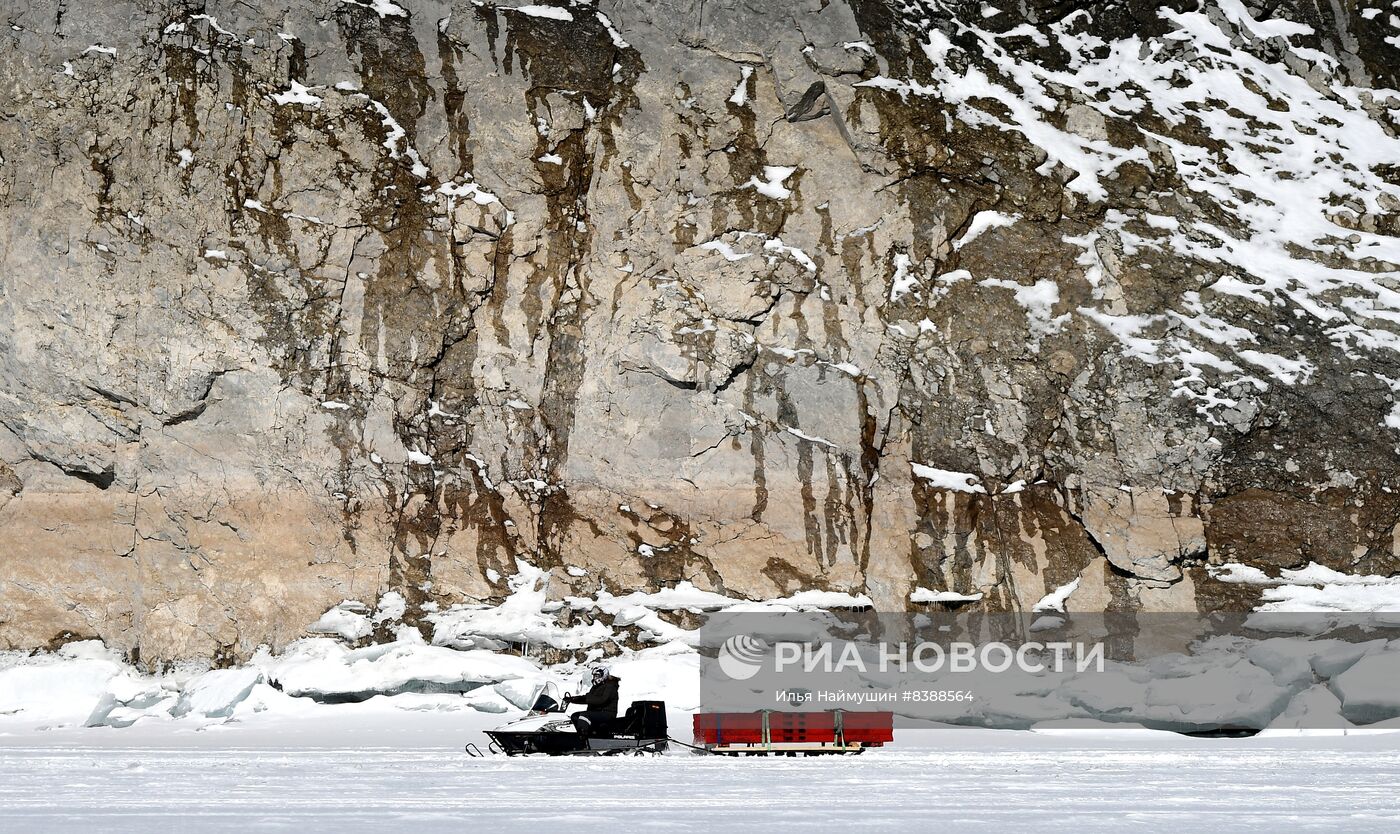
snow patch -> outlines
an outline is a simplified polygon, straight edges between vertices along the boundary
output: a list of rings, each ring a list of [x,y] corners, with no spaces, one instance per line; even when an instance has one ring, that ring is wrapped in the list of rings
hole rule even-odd
[[[1065,613],[1065,606],[1069,597],[1079,588],[1081,579],[1077,578],[1046,595],[1033,606],[1032,611],[1036,613],[1049,612]]]
[[[910,602],[921,604],[937,603],[942,604],[960,604],[980,601],[984,597],[984,593],[962,594],[951,591],[935,591],[918,586],[910,595]]]
[[[1284,569],[1276,580],[1253,566],[1230,563],[1224,565],[1207,567],[1211,576],[1221,582],[1265,587],[1258,611],[1266,613],[1355,613],[1400,612],[1400,576],[1358,575],[1346,574],[1315,563],[1299,569]]]
[[[358,0],[339,0],[340,4],[358,6],[369,9],[382,18],[392,16],[408,17],[408,13],[404,8],[389,0],[368,0],[368,2],[358,2]]]
[[[1006,214],[1001,212],[986,210],[977,213],[972,219],[963,235],[953,242],[952,246],[955,251],[960,249],[978,238],[988,231],[997,228],[1009,227],[1021,219],[1020,214]]]
[[[763,173],[764,179],[760,180],[756,177],[752,177],[740,188],[752,188],[764,196],[777,200],[785,200],[793,193],[782,184],[798,170],[796,166],[764,166]]]
[[[916,290],[919,285],[918,279],[911,271],[911,260],[907,253],[897,251],[893,257],[894,273],[891,283],[889,298],[890,302],[896,302],[906,295]]]
[[[728,101],[728,102],[742,108],[746,104],[748,99],[747,88],[748,83],[753,71],[752,67],[746,65],[741,68],[741,77]]]
[[[438,192],[449,198],[449,208],[457,198],[466,197],[478,205],[488,205],[499,202],[497,196],[480,188],[476,183],[471,180],[470,175],[463,175],[468,178],[461,182],[452,182],[444,183],[438,188]]]
[[[471,648],[479,645],[494,646],[504,643],[523,643],[549,646],[561,649],[576,649],[594,645],[611,636],[612,632],[606,625],[597,622],[566,627],[560,626],[552,615],[544,613],[548,597],[549,573],[517,558],[517,574],[507,579],[511,594],[498,606],[458,604],[447,611],[429,615],[427,619],[434,625],[433,644],[458,648]]]
[[[806,434],[794,427],[783,427],[786,432],[802,440],[828,447],[833,449],[838,448],[836,444],[822,437]]]
[[[410,143],[405,130],[389,111],[386,105],[366,95],[357,93],[357,97],[364,98],[381,117],[381,123],[387,133],[383,145],[392,159],[407,159],[411,165],[411,170],[415,177],[425,180],[431,172],[422,161],[417,151]]]
[[[722,240],[717,239],[700,244],[699,248],[710,251],[718,252],[726,261],[738,261],[746,258],[751,257],[752,253],[739,253],[734,250],[730,244]]]
[[[1055,317],[1051,315],[1055,304],[1060,301],[1058,284],[1050,279],[1041,279],[1029,286],[1005,279],[983,279],[978,286],[1004,288],[1013,291],[1015,301],[1027,312],[1031,349],[1039,353],[1041,340],[1046,336],[1058,334],[1070,317],[1068,313]]]
[[[316,622],[307,627],[307,633],[319,635],[335,635],[348,642],[353,643],[371,635],[373,631],[373,625],[363,604],[352,600],[346,600],[325,612]]]
[[[542,5],[526,5],[518,7],[503,9],[532,17],[572,22],[574,19],[572,14],[567,9],[558,7]]]
[[[615,48],[620,50],[629,49],[630,45],[622,36],[619,30],[617,30],[608,16],[602,12],[595,10],[596,17],[608,33]]]
[[[949,471],[917,463],[910,463],[913,475],[929,482],[934,488],[967,493],[975,493],[986,494],[986,489],[977,481],[981,480],[974,474]]]

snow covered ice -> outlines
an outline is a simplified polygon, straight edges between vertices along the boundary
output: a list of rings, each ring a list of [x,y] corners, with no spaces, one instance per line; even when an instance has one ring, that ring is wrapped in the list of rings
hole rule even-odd
[[[468,759],[455,743],[480,739],[479,723],[437,712],[367,713],[351,704],[322,710],[353,710],[354,717],[228,727],[197,733],[144,735],[134,729],[40,739],[0,736],[0,827],[13,831],[288,830],[378,831],[454,825],[482,831],[629,830],[717,831],[759,828],[785,831],[888,827],[1075,832],[1178,829],[1269,832],[1323,828],[1353,832],[1394,831],[1400,824],[1394,786],[1400,774],[1400,747],[1393,736],[1293,737],[1240,740],[1198,740],[1141,731],[908,731],[895,748],[848,758],[739,760],[683,754],[584,761],[553,759]]]

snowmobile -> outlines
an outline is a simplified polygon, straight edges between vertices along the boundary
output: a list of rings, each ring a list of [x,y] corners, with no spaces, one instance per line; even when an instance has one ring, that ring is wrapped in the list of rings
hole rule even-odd
[[[663,701],[634,701],[624,714],[587,735],[580,734],[565,713],[564,702],[553,683],[547,683],[536,690],[532,699],[532,707],[526,716],[486,732],[491,741],[490,750],[512,756],[533,754],[558,755],[613,755],[629,753],[635,754],[666,751],[668,739],[665,705]]]

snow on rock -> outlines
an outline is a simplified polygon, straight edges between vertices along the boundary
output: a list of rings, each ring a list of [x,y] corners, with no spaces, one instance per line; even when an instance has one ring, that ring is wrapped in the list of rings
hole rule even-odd
[[[697,631],[684,629],[663,619],[659,613],[663,611],[773,613],[812,612],[839,608],[862,609],[874,608],[873,600],[865,594],[855,595],[845,592],[814,590],[802,591],[785,598],[758,601],[741,599],[699,589],[688,581],[680,581],[677,585],[654,592],[633,592],[619,597],[602,590],[594,598],[570,597],[565,601],[576,611],[596,611],[612,617],[614,628],[637,627],[642,641],[665,644],[694,645],[699,637]]]
[[[911,463],[911,470],[914,475],[929,482],[933,488],[969,493],[986,493],[985,487],[978,483],[979,477],[973,474],[940,469],[922,464],[916,463]]]
[[[975,240],[990,229],[1008,227],[1020,220],[1020,215],[987,210],[976,213],[970,221],[965,232],[953,242],[953,249],[958,250]]]
[[[889,300],[894,303],[917,289],[919,285],[918,278],[911,270],[911,260],[907,253],[898,252],[894,255],[893,262],[895,271],[891,281]]]
[[[1277,385],[1303,385],[1317,369],[1308,358],[1259,350],[1270,334],[1192,326],[1208,314],[1195,290],[1164,300],[1162,313],[1128,316],[1104,294],[1107,273],[1096,246],[1111,240],[1128,256],[1149,251],[1198,263],[1215,277],[1205,303],[1289,307],[1354,360],[1374,352],[1400,353],[1400,338],[1393,329],[1400,303],[1384,265],[1400,263],[1400,239],[1371,222],[1394,211],[1400,186],[1384,173],[1400,163],[1400,149],[1386,123],[1398,100],[1394,91],[1355,86],[1336,58],[1308,44],[1320,36],[1279,9],[1257,15],[1238,0],[1224,0],[1181,12],[1165,6],[1154,13],[1167,32],[1157,38],[1134,32],[1107,41],[1089,25],[1099,14],[1081,9],[1047,24],[1024,24],[1010,29],[958,14],[930,27],[927,12],[905,7],[904,23],[921,34],[928,69],[915,78],[877,76],[856,85],[900,98],[923,97],[947,107],[947,123],[1017,134],[1045,156],[1036,172],[1065,181],[1067,189],[1090,203],[1110,200],[1108,184],[1128,165],[1175,172],[1198,207],[1173,217],[1156,211],[1107,209],[1102,228],[1065,241],[1084,247],[1085,280],[1094,287],[1094,302],[1075,311],[1115,336],[1127,354],[1152,364],[1171,362],[1183,370],[1175,395],[1198,401],[1197,410],[1216,426],[1239,401],[1222,393],[1233,386],[1266,384],[1241,370],[1241,363],[1259,368]],[[976,213],[952,248],[961,249],[992,229],[1016,222],[1012,214],[989,210]]]
[[[764,166],[764,179],[760,180],[756,177],[752,177],[741,187],[752,188],[764,196],[777,200],[785,200],[793,193],[782,184],[797,171],[797,166]]]
[[[800,248],[788,245],[779,237],[765,239],[763,247],[766,252],[775,253],[786,256],[791,258],[809,272],[816,272],[816,266],[809,256]],[[774,258],[771,254],[767,259],[770,264],[774,262]]]
[[[307,627],[307,632],[311,634],[338,635],[341,639],[352,643],[367,637],[373,633],[373,625],[364,604],[351,600],[346,600],[326,612],[316,622]]]
[[[399,591],[392,590],[383,594],[378,602],[373,620],[374,623],[395,622],[402,619],[407,609],[407,603],[404,597]]]
[[[1264,585],[1269,584],[1274,581],[1262,570],[1256,567],[1237,563],[1228,563],[1220,566],[1208,566],[1208,572],[1212,577],[1221,581],[1233,584],[1247,584]]]
[[[1257,568],[1234,563],[1208,568],[1212,576],[1225,583],[1265,586],[1262,598],[1263,604],[1256,610],[1266,613],[1400,613],[1400,576],[1358,575],[1346,574],[1315,563],[1300,569],[1284,569],[1276,580]]]
[[[1032,611],[1037,613],[1046,612],[1054,612],[1065,613],[1065,606],[1070,596],[1079,588],[1081,579],[1077,576],[1073,581],[1061,586],[1052,592],[1043,597],[1033,606]]]
[[[658,610],[677,610],[690,609],[700,611],[720,610],[741,601],[734,598],[700,589],[688,581],[681,581],[673,587],[654,592],[635,592],[618,597],[601,590],[594,601],[572,597],[571,602],[579,602],[586,606],[593,606],[605,611],[615,610],[619,606],[636,605]]]
[[[793,436],[805,441],[834,449],[838,448],[836,444],[825,438],[819,436],[811,435],[805,433],[795,427],[785,426],[784,431]]]
[[[456,605],[446,611],[429,615],[427,619],[434,624],[434,645],[463,648],[504,643],[519,643],[549,646],[560,649],[576,649],[594,645],[611,636],[611,630],[602,623],[583,624],[567,627],[560,626],[553,615],[544,613],[548,597],[549,573],[517,558],[517,574],[507,580],[512,594],[498,606],[470,605]]]
[[[339,0],[340,4],[360,6],[368,9],[374,12],[382,18],[393,16],[407,17],[408,13],[404,8],[389,0],[370,0],[366,2],[360,2],[356,0]]]
[[[728,102],[742,108],[746,104],[748,99],[747,86],[753,71],[752,67],[746,65],[741,68],[741,76]]]
[[[1034,352],[1039,352],[1041,340],[1046,336],[1058,333],[1071,316],[1068,312],[1056,317],[1052,317],[1053,306],[1060,301],[1058,284],[1051,279],[1041,279],[1030,285],[1024,285],[1014,281],[1002,279],[986,279],[979,282],[978,286],[1006,288],[1012,291],[1016,302],[1027,311],[1030,339],[1029,345]]]
[[[862,594],[857,595],[841,592],[814,590],[796,592],[789,597],[773,601],[779,605],[790,605],[800,610],[849,608],[856,609],[874,608],[874,602],[868,595]]]
[[[511,11],[531,17],[564,21],[574,21],[573,15],[567,9],[558,7],[532,4],[513,8],[506,7],[502,10]]]
[[[467,197],[478,205],[489,205],[499,202],[497,196],[480,188],[476,183],[471,181],[469,175],[463,175],[467,176],[467,180],[459,183],[445,183],[438,188],[438,192],[449,198],[449,207],[458,197]]]
[[[622,36],[620,32],[614,25],[610,18],[602,12],[595,10],[596,17],[606,30],[613,44],[617,49],[622,50],[629,49],[630,45]]]
[[[984,597],[984,593],[964,594],[951,591],[935,591],[918,586],[910,595],[910,602],[921,604],[937,603],[942,604],[957,604],[970,603],[979,601]]]
[[[364,94],[355,94],[355,96],[368,102],[381,118],[381,123],[385,130],[386,138],[382,144],[393,160],[406,159],[410,162],[411,170],[415,177],[422,179],[428,178],[430,170],[411,143],[411,138],[390,111],[386,105]],[[439,190],[447,194],[445,185]]]
[[[292,79],[288,90],[272,95],[273,101],[280,105],[300,104],[313,107],[317,107],[322,103],[323,99],[312,94],[307,87]]]
[[[752,253],[741,253],[737,252],[725,241],[716,239],[700,244],[699,248],[706,250],[717,252],[727,261],[738,261],[752,256]]]

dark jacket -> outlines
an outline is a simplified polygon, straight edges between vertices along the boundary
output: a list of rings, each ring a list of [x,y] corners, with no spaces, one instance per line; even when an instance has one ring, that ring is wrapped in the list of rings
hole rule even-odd
[[[570,703],[583,704],[590,711],[602,712],[616,718],[619,701],[619,679],[609,676],[593,686],[586,694],[579,696],[571,696],[567,699]]]

